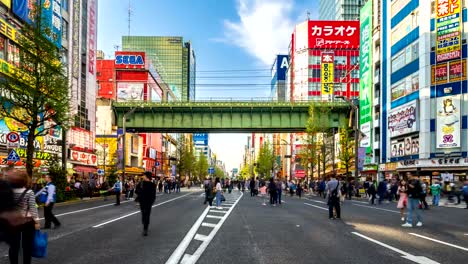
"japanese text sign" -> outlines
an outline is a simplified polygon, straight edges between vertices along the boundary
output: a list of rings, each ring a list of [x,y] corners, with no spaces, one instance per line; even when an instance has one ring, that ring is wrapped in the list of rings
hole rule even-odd
[[[321,58],[321,77],[322,91],[322,95],[329,95],[333,94],[334,71],[334,54],[332,53],[322,53]]]
[[[309,48],[321,49],[356,48],[356,50],[359,46],[359,21],[308,21]]]

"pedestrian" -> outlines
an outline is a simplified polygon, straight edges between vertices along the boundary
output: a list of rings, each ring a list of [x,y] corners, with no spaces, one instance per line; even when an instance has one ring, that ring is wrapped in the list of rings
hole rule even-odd
[[[442,189],[438,181],[436,179],[433,184],[431,186],[431,193],[433,197],[432,202],[433,206],[439,206],[440,197],[441,189]]]
[[[427,191],[427,184],[423,181],[421,184],[422,191],[420,197],[420,209],[423,209],[423,206],[425,210],[429,210],[429,209],[428,205],[426,201]]]
[[[179,193],[180,193],[181,188],[181,184],[179,180],[177,180],[176,185],[176,192]]]
[[[368,193],[370,197],[370,201],[373,206],[375,203],[376,196],[377,190],[376,192],[376,187],[375,187],[377,183],[375,182],[377,181],[372,181],[374,182],[371,182],[369,186]]]
[[[159,180],[158,187],[158,191],[161,193],[163,189],[163,185],[162,180]]]
[[[46,175],[45,178],[46,182],[46,186],[41,189],[36,195],[36,196],[40,196],[41,195],[46,196],[45,200],[44,209],[44,216],[45,220],[44,229],[50,229],[51,227],[51,221],[54,225],[54,228],[58,228],[62,225],[54,215],[52,211],[55,203],[56,201],[56,186],[53,184],[52,179],[50,175]]]
[[[401,226],[406,227],[412,227],[413,215],[413,213],[416,213],[417,221],[416,227],[417,226],[419,227],[423,225],[422,220],[422,216],[420,210],[418,210],[418,206],[420,201],[422,190],[421,182],[420,181],[418,177],[419,176],[413,175],[408,183],[408,192],[407,190],[408,198],[408,212],[407,216],[406,223]]]
[[[341,218],[340,213],[340,185],[338,181],[336,180],[335,175],[332,175],[330,180],[327,184],[326,190],[328,195],[329,216],[329,219],[339,219]],[[334,209],[336,213],[336,217],[335,218],[334,213]]]
[[[138,199],[142,216],[143,232],[143,236],[148,236],[148,229],[150,221],[151,209],[154,202],[156,198],[156,186],[151,180],[152,176],[151,172],[146,171],[143,175],[143,181],[139,184],[139,188],[137,188],[136,193],[138,195]]]
[[[408,201],[407,196],[407,185],[405,180],[401,180],[399,185],[398,188],[399,200],[397,206],[400,210],[401,220],[403,223],[405,220],[405,216],[404,218],[405,213],[405,209],[407,206]]]
[[[296,193],[299,198],[301,198],[301,197],[303,190],[303,189],[300,183],[298,183],[296,189]]]
[[[205,205],[207,201],[208,202],[210,207],[212,207],[212,203],[214,198],[215,192],[213,190],[213,184],[211,178],[208,178],[205,185],[205,203],[204,203]]]
[[[6,241],[9,245],[9,258],[11,264],[19,264],[19,252],[22,248],[22,258],[24,264],[29,264],[31,263],[35,230],[39,230],[40,227],[38,211],[36,205],[34,192],[27,187],[28,183],[28,176],[25,171],[14,169],[6,170],[5,176],[12,190],[12,197],[13,203],[10,205],[13,207],[11,212],[15,215],[13,220],[11,213],[8,218],[12,221],[7,230]],[[3,199],[2,202],[6,202]]]
[[[377,189],[377,194],[378,192],[379,197],[378,201],[379,205],[381,204],[385,197],[385,195],[387,192],[387,182],[385,178],[384,180],[380,182]]]
[[[251,193],[251,197],[255,196],[255,181],[253,177],[252,177],[249,183],[250,193]]]
[[[370,196],[368,192],[370,185],[369,181],[367,180],[366,180],[363,185],[364,186],[365,196],[367,198],[371,197]]]
[[[466,203],[466,208],[464,209],[468,209],[468,181],[467,179],[464,183],[464,186],[462,187],[462,191],[465,203]]]
[[[114,185],[109,191],[113,191],[116,197],[116,203],[113,205],[118,206],[120,205],[121,194],[122,190],[122,183],[120,179],[120,177],[118,177],[117,180]]]
[[[221,184],[220,179],[218,176],[215,181],[216,193],[216,209],[222,209],[221,205],[222,193],[222,188]]]
[[[277,194],[276,185],[273,177],[271,177],[268,186],[268,191],[270,195],[270,203],[272,206],[276,206]]]
[[[282,185],[283,185],[282,181],[278,180],[276,183],[277,191],[277,197],[276,201],[280,204],[281,204],[282,200],[281,201],[282,197],[282,189],[283,189]]]

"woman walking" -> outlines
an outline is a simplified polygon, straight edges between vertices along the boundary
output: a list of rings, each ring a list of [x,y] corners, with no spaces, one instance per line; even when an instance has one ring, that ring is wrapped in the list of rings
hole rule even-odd
[[[275,184],[273,176],[271,179],[270,177],[270,181],[268,185],[268,189],[270,196],[270,203],[272,206],[276,206],[277,196],[276,184]]]
[[[216,209],[222,209],[221,207],[222,187],[220,182],[220,178],[218,176],[215,181],[216,193]]]
[[[400,209],[401,219],[404,223],[405,219],[405,209],[407,206],[407,186],[405,180],[401,180],[398,188],[399,200],[397,205],[397,209],[398,207]]]

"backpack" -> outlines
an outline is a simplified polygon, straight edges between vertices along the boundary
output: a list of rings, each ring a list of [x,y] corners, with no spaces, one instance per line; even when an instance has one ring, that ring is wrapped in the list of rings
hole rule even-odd
[[[40,203],[46,203],[48,198],[48,188],[47,184],[43,190],[42,190],[41,194],[40,194],[38,199]]]
[[[120,182],[116,182],[114,185],[114,191],[116,192],[120,192],[121,190],[120,186]]]

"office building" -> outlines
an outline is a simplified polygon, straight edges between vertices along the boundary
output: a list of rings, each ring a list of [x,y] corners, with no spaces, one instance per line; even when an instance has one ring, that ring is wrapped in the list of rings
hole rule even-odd
[[[183,42],[183,37],[149,36],[122,36],[122,43],[123,51],[138,51],[145,52],[149,60],[151,60],[163,79],[169,86],[178,99],[182,101],[195,100],[195,84],[196,60],[195,53],[190,42]]]
[[[359,20],[360,9],[364,5],[367,0],[320,0],[319,11],[319,20]]]

